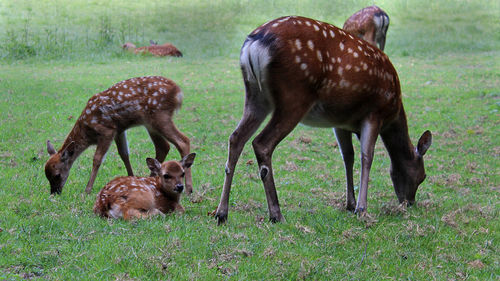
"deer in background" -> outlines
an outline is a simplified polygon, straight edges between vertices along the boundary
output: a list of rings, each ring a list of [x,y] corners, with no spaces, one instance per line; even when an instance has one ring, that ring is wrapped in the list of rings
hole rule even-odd
[[[183,157],[181,161],[169,161],[162,164],[155,159],[151,158],[145,159],[153,177],[136,177],[132,176],[124,177],[118,177],[109,182],[98,194],[94,206],[94,213],[102,217],[111,218],[122,218],[126,220],[134,218],[145,218],[156,215],[161,215],[175,211],[183,214],[184,209],[179,202],[184,186],[182,182],[185,176],[185,170],[191,167],[196,155],[194,152]]]
[[[137,48],[136,47],[133,43],[128,42],[122,45],[122,48],[127,50],[132,51],[136,54],[142,54],[149,53],[155,56],[167,56],[182,57],[183,55],[175,46],[169,43],[165,43],[161,45],[156,44],[158,43],[151,40],[150,41],[150,46],[146,46]]]
[[[56,151],[51,143],[47,140],[47,149],[50,156],[45,166],[45,173],[51,187],[51,193],[61,193],[69,174],[72,165],[82,152],[92,145],[97,145],[93,160],[92,171],[85,192],[90,193],[97,175],[98,170],[111,144],[114,140],[117,146],[118,152],[125,165],[128,175],[133,177],[133,173],[129,158],[129,152],[126,132],[128,128],[141,125],[145,126],[155,147],[157,160],[162,162],[168,153],[170,148],[169,142],[174,144],[182,157],[188,155],[190,151],[190,140],[175,127],[173,120],[174,112],[180,109],[183,97],[182,91],[172,80],[159,76],[148,76],[129,79],[118,83],[106,90],[91,97],[60,149]],[[192,193],[192,185],[191,172],[189,167],[186,171],[186,189],[188,193]]]
[[[344,24],[343,29],[365,40],[374,46],[378,46],[383,52],[385,45],[386,35],[389,25],[389,16],[381,9],[375,5],[364,8],[350,16]]]
[[[264,186],[271,222],[283,221],[273,177],[272,156],[277,145],[300,123],[316,127],[333,127],[344,161],[347,184],[346,208],[362,214],[366,211],[369,174],[374,154],[375,142],[380,134],[391,159],[391,176],[399,202],[414,203],[417,188],[426,177],[422,158],[431,144],[432,136],[429,131],[424,132],[415,148],[409,139],[406,116],[402,101],[399,78],[396,71],[386,55],[377,48],[330,24],[303,17],[283,17],[271,21],[257,28],[248,36],[241,49],[240,61],[246,93],[243,116],[229,139],[228,158],[225,169],[225,179],[219,205],[215,214],[219,224],[227,220],[229,196],[236,164],[245,144],[270,113],[270,121],[255,138],[252,143],[259,167],[259,174]],[[361,144],[361,180],[357,205],[355,199],[353,181],[354,154],[351,133],[357,134]]]

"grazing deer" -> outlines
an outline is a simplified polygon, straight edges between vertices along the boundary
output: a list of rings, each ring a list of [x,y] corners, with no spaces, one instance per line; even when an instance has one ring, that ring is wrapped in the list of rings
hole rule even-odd
[[[413,203],[418,186],[425,178],[423,156],[431,144],[431,133],[427,130],[421,137],[415,150],[409,138],[406,117],[402,102],[399,79],[396,71],[386,55],[377,48],[330,24],[303,17],[283,17],[271,21],[257,28],[248,36],[241,49],[240,61],[246,93],[243,117],[229,139],[228,158],[225,169],[225,179],[219,205],[215,214],[219,224],[226,221],[228,213],[228,201],[236,163],[245,144],[271,112],[270,121],[252,142],[259,168],[259,174],[264,186],[271,222],[283,221],[273,178],[272,155],[277,145],[300,123],[317,127],[333,127],[344,160],[347,183],[347,209],[361,213],[366,210],[369,173],[374,153],[374,147],[379,133],[389,153],[392,162],[391,175],[398,200]],[[361,144],[361,181],[358,200],[356,206],[353,185],[353,168],[354,156],[351,133],[357,134]]]
[[[91,97],[62,146],[57,152],[49,141],[47,141],[47,149],[50,157],[45,166],[45,172],[51,187],[51,193],[61,193],[72,165],[81,153],[90,146],[96,144],[97,148],[94,155],[92,171],[85,192],[90,193],[99,168],[113,140],[115,141],[119,154],[125,165],[129,176],[134,176],[129,159],[129,152],[126,131],[130,127],[142,125],[146,127],[156,150],[156,159],[162,163],[170,149],[169,142],[173,143],[182,156],[188,155],[190,150],[190,140],[175,127],[173,120],[173,114],[181,107],[183,96],[181,89],[171,80],[160,76],[148,76],[129,79],[118,83],[106,90]],[[188,193],[192,193],[192,182],[190,169],[186,169],[186,189]]]
[[[167,56],[182,57],[183,55],[175,46],[169,43],[165,43],[161,45],[159,45],[155,42],[151,40],[150,41],[150,46],[146,46],[137,48],[136,47],[133,43],[128,42],[122,45],[122,48],[127,50],[132,51],[136,54],[142,54],[149,53],[155,56]]]
[[[186,169],[189,169],[193,163],[196,154],[192,153],[183,157],[181,161],[169,161],[162,164],[155,159],[151,158],[145,159],[153,177],[136,177],[132,176],[124,177],[118,177],[109,182],[98,194],[94,206],[94,213],[103,217],[110,218],[123,218],[127,220],[134,218],[146,218],[154,215],[163,214],[175,211],[183,213],[184,209],[179,203],[180,196],[184,188],[183,181]]]
[[[365,40],[374,46],[378,46],[383,52],[385,45],[386,35],[389,25],[389,17],[383,10],[376,6],[369,6],[355,13],[345,21],[343,29]]]

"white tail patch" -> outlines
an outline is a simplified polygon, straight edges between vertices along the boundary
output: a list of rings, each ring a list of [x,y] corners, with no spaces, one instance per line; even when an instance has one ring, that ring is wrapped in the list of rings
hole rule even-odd
[[[247,75],[246,79],[249,81],[255,81],[258,85],[261,92],[262,90],[262,85],[265,79],[266,75],[266,70],[271,58],[267,47],[262,45],[259,41],[255,41],[249,40],[243,47],[241,52],[240,59],[241,65]]]

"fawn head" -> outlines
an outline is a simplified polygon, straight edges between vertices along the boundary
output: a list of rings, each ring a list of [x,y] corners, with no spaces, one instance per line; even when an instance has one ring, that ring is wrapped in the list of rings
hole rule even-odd
[[[136,47],[133,43],[127,42],[123,44],[122,47],[123,49],[128,50],[132,50],[136,48]]]
[[[410,205],[414,204],[417,190],[420,184],[425,180],[426,176],[424,165],[423,157],[432,143],[432,135],[430,131],[425,131],[420,138],[413,152],[413,158],[400,165],[391,165],[391,176],[397,196],[401,204],[405,199]]]
[[[176,195],[181,193],[184,188],[184,183],[185,169],[190,168],[194,161],[196,155],[194,152],[183,157],[181,161],[168,161],[161,164],[159,161],[153,158],[147,158],[146,160],[147,164],[153,175],[159,178],[160,185],[160,189],[167,194],[172,194]]]
[[[47,150],[50,156],[48,160],[45,165],[45,173],[48,180],[50,184],[51,189],[50,190],[51,194],[55,193],[59,194],[61,193],[69,174],[70,169],[72,164],[72,158],[75,152],[75,144],[76,143],[72,142],[61,150],[62,151],[57,152],[54,148],[50,141],[47,141]]]

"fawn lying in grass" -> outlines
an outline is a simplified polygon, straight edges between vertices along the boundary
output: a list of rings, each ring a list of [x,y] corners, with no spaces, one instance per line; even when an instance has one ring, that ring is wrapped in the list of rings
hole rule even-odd
[[[111,181],[98,193],[94,207],[94,213],[103,217],[112,218],[122,218],[126,220],[137,218],[145,218],[159,214],[161,215],[175,211],[183,213],[184,209],[179,203],[180,196],[184,188],[183,183],[185,172],[193,163],[196,153],[187,154],[181,161],[167,161],[162,164],[154,158],[147,158],[147,164],[149,168],[154,176],[148,177],[137,177],[133,176],[121,177],[117,177]]]

